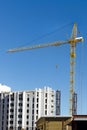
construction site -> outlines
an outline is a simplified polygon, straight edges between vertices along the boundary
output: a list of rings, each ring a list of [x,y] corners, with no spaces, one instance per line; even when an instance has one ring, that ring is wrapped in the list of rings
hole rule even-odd
[[[68,44],[70,45],[70,87],[69,85],[70,90],[68,91],[70,91],[69,106],[69,111],[70,115],[78,114],[77,113],[77,95],[75,93],[74,87],[75,83],[74,85],[75,81],[75,65],[76,61],[75,63],[76,55],[76,44],[80,42],[83,42],[84,41],[83,37],[77,37],[77,26],[75,22],[72,30],[71,37],[69,40],[65,41],[58,41],[51,43],[44,44],[34,45],[36,46],[23,47],[12,49],[10,49],[6,52],[11,53],[18,52],[27,50],[31,50],[41,48],[52,46],[58,46]]]
[[[32,0],[1,0],[0,3],[0,130],[83,130],[87,130],[87,30],[87,14],[86,16],[87,8],[87,1],[77,0],[70,1],[70,0]]]
[[[69,44],[70,48],[70,77],[69,81],[70,79],[69,94],[70,92],[69,101],[69,116],[62,116],[60,115],[52,117],[51,116],[43,117],[42,117],[36,121],[36,130],[78,130],[87,129],[87,115],[78,115],[77,108],[77,96],[78,98],[77,94],[74,89],[75,87],[74,88],[75,78],[75,68],[76,60],[75,62],[76,58],[76,46],[79,42],[83,42],[84,40],[85,39],[81,36],[82,37],[77,37],[77,25],[78,24],[74,23],[71,36],[67,41],[57,41],[52,43],[42,44],[32,46],[16,48],[12,49],[10,49],[6,52],[11,53],[23,51],[36,49],[52,46],[59,46]],[[22,130],[24,130],[23,128]]]

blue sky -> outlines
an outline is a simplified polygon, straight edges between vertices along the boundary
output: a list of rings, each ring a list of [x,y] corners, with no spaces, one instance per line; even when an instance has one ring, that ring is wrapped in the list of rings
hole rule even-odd
[[[57,89],[61,90],[62,99],[61,108],[62,106],[61,113],[64,114],[68,114],[69,102],[69,82],[70,62],[69,53],[70,49],[68,44],[63,46],[55,47],[49,47],[35,50],[27,51],[12,53],[5,53],[8,49],[36,44],[40,44],[62,40],[66,40],[70,38],[73,25],[75,21],[77,24],[78,30],[80,33],[79,35],[84,37],[84,43],[77,45],[76,50],[77,55],[76,58],[76,63],[75,90],[78,95],[78,113],[83,114],[87,114],[87,82],[86,78],[87,74],[87,57],[86,59],[87,53],[87,46],[86,42],[87,32],[87,1],[72,0],[74,1],[66,0],[67,1],[61,0],[5,0],[0,0],[0,83],[4,84],[11,87],[13,91],[24,90],[31,90],[36,88],[42,88],[45,86],[49,86],[56,90]],[[57,69],[56,67],[57,64]]]

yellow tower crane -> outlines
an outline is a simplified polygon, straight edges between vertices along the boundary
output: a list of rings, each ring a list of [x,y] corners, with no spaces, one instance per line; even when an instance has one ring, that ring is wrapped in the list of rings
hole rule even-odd
[[[72,34],[70,39],[65,41],[57,41],[52,43],[42,44],[25,47],[21,47],[12,49],[10,49],[6,52],[14,53],[12,52],[17,52],[21,51],[30,50],[34,49],[47,47],[52,46],[56,46],[63,45],[64,43],[64,45],[68,43],[69,45],[70,43],[70,96],[69,100],[70,104],[69,102],[70,107],[69,105],[69,111],[70,115],[73,115],[73,98],[74,90],[75,72],[74,67],[75,69],[75,64],[76,50],[76,43],[81,42],[83,41],[83,37],[77,37],[77,26],[75,22],[72,30]]]

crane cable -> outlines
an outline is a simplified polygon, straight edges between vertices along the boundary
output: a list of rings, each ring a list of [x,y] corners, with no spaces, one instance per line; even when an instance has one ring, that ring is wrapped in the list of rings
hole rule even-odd
[[[36,39],[32,40],[27,43],[17,47],[17,48],[29,45],[29,43],[32,43],[42,39],[51,35],[67,27],[68,26],[73,25],[73,22],[66,24],[56,29],[55,30],[42,35],[42,36],[37,37]]]
[[[83,68],[84,62],[84,42],[82,45],[82,49],[81,60],[81,64],[82,62],[81,66],[82,64],[81,69],[81,114],[83,110],[83,106],[82,108],[83,104],[83,100],[82,102],[83,94],[83,81],[84,71],[83,70],[84,66]]]
[[[82,43],[81,54],[81,58],[80,62],[82,63],[79,63],[79,84],[81,85],[77,85],[81,88],[79,89],[78,87],[78,89],[80,96],[80,101],[81,99],[79,106],[80,104],[79,108],[80,106],[80,112],[82,115],[83,107],[83,100],[82,102],[83,96],[83,79],[84,73],[83,68],[85,67],[83,67],[85,59],[84,54],[84,42]]]

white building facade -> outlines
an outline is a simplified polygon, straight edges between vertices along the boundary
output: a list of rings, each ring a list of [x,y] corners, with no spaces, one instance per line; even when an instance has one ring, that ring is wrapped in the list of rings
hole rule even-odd
[[[6,92],[0,93],[0,130],[35,130],[35,124],[36,120],[42,116],[55,116],[56,114],[56,91],[49,87],[45,87],[42,89],[35,89],[34,91],[30,91],[14,92]]]

